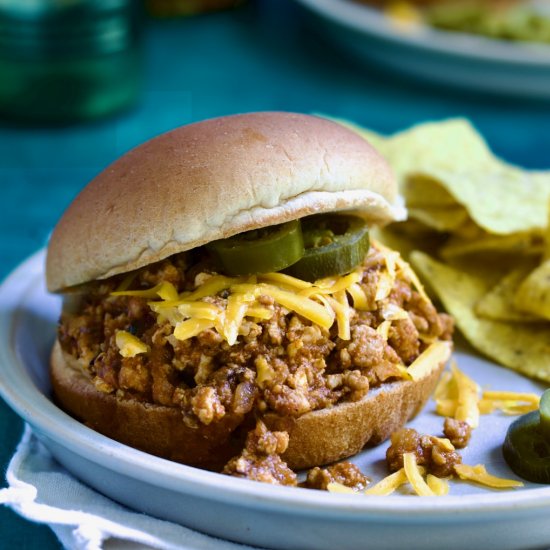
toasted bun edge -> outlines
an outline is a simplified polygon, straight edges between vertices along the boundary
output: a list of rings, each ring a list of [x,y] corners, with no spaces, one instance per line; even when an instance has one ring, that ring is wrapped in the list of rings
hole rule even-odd
[[[62,409],[91,428],[117,441],[151,454],[193,466],[218,470],[231,458],[239,454],[248,428],[253,426],[253,418],[234,417],[228,421],[194,429],[186,425],[179,409],[122,398],[96,390],[91,380],[81,369],[76,359],[63,351],[57,340],[51,353],[51,377],[55,401]],[[427,375],[417,381],[401,381],[389,383],[373,389],[361,401],[345,403],[329,408],[311,412],[295,419],[267,415],[264,420],[269,429],[289,431],[289,447],[282,457],[293,470],[323,465],[355,455],[364,447],[382,442],[421,410],[431,394],[446,363],[446,358],[432,368]]]

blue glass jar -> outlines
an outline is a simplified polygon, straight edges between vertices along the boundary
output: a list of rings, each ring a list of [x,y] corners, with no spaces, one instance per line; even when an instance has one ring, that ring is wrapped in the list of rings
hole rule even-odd
[[[30,121],[65,122],[98,118],[129,106],[136,100],[140,86],[141,62],[140,42],[141,26],[141,3],[136,0],[0,0],[0,117]]]

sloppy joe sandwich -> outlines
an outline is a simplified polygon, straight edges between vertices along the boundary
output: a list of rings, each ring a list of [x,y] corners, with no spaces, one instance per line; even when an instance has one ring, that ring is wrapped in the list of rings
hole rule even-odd
[[[247,462],[254,462],[254,449],[261,448],[264,455],[277,454],[293,470],[334,462],[357,453],[366,445],[380,443],[421,410],[451,352],[452,320],[436,311],[410,267],[396,253],[369,239],[369,229],[404,217],[394,178],[384,159],[360,136],[336,123],[317,117],[286,113],[255,113],[218,118],[185,126],[162,135],[130,151],[93,180],[68,208],[52,234],[47,257],[47,283],[50,291],[64,294],[64,304],[50,366],[54,395],[59,406],[94,430],[137,449],[190,465],[219,470],[233,458],[226,472],[249,477],[238,459],[247,439]]]

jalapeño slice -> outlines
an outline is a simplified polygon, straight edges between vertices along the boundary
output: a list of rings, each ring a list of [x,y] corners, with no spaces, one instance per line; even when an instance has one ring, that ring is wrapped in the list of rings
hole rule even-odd
[[[248,275],[279,271],[298,261],[304,255],[304,247],[300,222],[296,220],[278,225],[262,228],[245,232],[226,239],[215,241],[206,245],[224,273],[231,276]]]
[[[541,431],[550,444],[550,388],[543,393],[543,394],[540,400],[539,406],[541,429]]]
[[[369,249],[369,239],[368,228],[365,221],[361,217],[345,214],[335,214],[331,213],[315,215],[302,219],[302,230],[305,249],[305,253],[302,258],[288,268],[286,272],[296,277],[309,281],[314,281],[321,278],[333,275],[341,275],[349,272],[362,263]]]
[[[519,418],[510,425],[502,448],[504,458],[512,470],[519,476],[532,482],[550,484],[550,438],[544,427],[542,407],[539,411],[534,411]],[[548,391],[544,395],[550,395]]]

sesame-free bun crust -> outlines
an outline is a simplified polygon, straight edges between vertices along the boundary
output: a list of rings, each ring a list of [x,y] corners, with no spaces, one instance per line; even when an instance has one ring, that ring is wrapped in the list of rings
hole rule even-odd
[[[231,435],[243,417],[233,418],[234,425],[228,425],[226,421],[216,422],[206,429],[194,429],[184,424],[182,411],[176,408],[141,402],[134,399],[120,399],[112,395],[97,390],[89,376],[84,372],[76,359],[62,351],[60,344],[56,342],[52,350],[50,375],[55,401],[61,408],[92,429],[122,443],[149,453],[178,462],[208,469],[220,469],[233,456],[238,455],[244,443],[245,432]]]
[[[117,397],[97,390],[88,376],[83,372],[75,359],[61,350],[57,341],[51,355],[51,376],[56,402],[67,412],[93,429],[113,439],[152,454],[194,466],[219,470],[231,458],[239,454],[244,442],[247,427],[253,426],[254,418],[238,417],[230,421],[233,425],[222,422],[196,428],[189,427],[184,423],[181,410]],[[451,351],[449,342],[448,356],[442,357],[424,377],[417,381],[399,381],[385,384],[370,391],[362,400],[308,413],[296,419],[267,415],[263,420],[271,430],[288,430],[290,438],[288,448],[283,458],[292,469],[301,469],[330,463],[354,455],[367,445],[374,445],[386,439],[422,409],[433,390]]]
[[[387,164],[368,143],[354,132],[334,122],[318,117],[290,113],[273,112],[237,115],[213,119],[181,127],[149,141],[127,153],[101,173],[83,190],[69,207],[54,230],[49,244],[46,270],[47,286],[50,291],[61,291],[72,286],[136,269],[183,251],[248,230],[283,222],[320,212],[343,210],[355,211],[373,224],[382,224],[404,217],[393,176]]]

